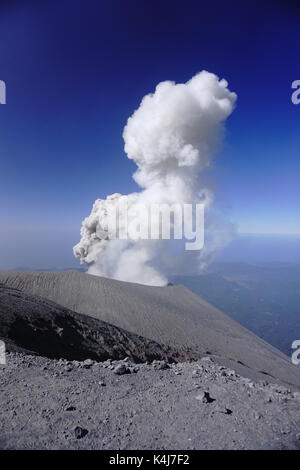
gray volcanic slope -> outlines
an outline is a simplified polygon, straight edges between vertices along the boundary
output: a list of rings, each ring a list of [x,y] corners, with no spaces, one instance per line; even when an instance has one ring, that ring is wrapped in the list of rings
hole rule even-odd
[[[187,351],[180,352],[124,330],[110,324],[94,318],[74,312],[46,299],[25,293],[13,288],[0,284],[0,339],[4,340],[7,351],[36,354],[50,358],[77,360],[92,359],[99,361],[103,361],[107,359],[120,359],[128,357],[137,362],[159,360],[174,361],[192,359],[193,355]]]
[[[73,271],[50,273],[31,272],[21,273],[0,273],[0,282],[30,294],[42,296],[72,310],[110,323],[131,332],[172,347],[189,347],[201,355],[210,354],[221,364],[232,368],[241,374],[254,380],[265,378],[271,382],[284,382],[300,387],[300,369],[292,364],[289,358],[232,320],[224,314],[182,286],[154,287],[116,281]]]

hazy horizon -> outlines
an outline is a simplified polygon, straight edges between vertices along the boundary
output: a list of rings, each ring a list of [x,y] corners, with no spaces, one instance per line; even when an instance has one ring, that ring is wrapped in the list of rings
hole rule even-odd
[[[238,234],[227,246],[220,250],[211,263],[219,262],[232,263],[264,264],[267,263],[300,263],[300,235],[264,234]],[[61,237],[57,241],[51,237],[43,239],[43,243],[39,247],[35,246],[36,257],[32,258],[29,250],[11,253],[3,250],[3,245],[0,246],[0,270],[4,270],[37,269],[86,269],[73,257],[72,248],[70,250],[71,240],[75,238],[75,234],[71,234],[61,243]],[[53,250],[60,255],[56,258],[52,256]],[[50,242],[54,244],[56,242],[55,250],[50,248]]]

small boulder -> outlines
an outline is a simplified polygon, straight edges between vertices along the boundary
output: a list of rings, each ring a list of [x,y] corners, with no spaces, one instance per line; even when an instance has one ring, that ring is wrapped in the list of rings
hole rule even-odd
[[[231,415],[232,414],[232,410],[226,407],[219,407],[214,411],[228,415]]]
[[[79,426],[77,426],[76,428],[75,426],[74,432],[76,439],[80,439],[84,437],[88,434],[88,430],[83,428]]]
[[[94,364],[95,363],[94,361],[90,359],[85,359],[87,360],[83,361],[82,366],[83,367],[87,369],[91,368]]]
[[[196,397],[196,400],[201,401],[203,403],[210,403],[216,400],[214,399],[210,396],[209,392],[205,391],[201,391]]]
[[[163,361],[160,361],[158,365],[158,369],[163,370],[170,368],[170,367],[165,360],[161,360]]]
[[[116,375],[122,375],[130,373],[130,369],[124,364],[118,364],[113,370]]]
[[[207,356],[205,356],[201,358],[201,362],[208,363],[208,364],[212,364],[215,362],[212,360],[213,359]]]
[[[64,409],[67,411],[75,411],[76,409],[76,407],[74,406],[68,406]]]
[[[256,411],[253,412],[253,417],[255,420],[259,420],[262,416],[261,414]]]

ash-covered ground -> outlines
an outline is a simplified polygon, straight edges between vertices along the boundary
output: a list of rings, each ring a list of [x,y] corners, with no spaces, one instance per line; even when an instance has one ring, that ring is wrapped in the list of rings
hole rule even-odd
[[[1,434],[0,449],[220,449],[300,449],[300,392],[263,381],[255,383],[216,363],[209,356],[197,361],[167,365],[163,360],[148,364],[134,364],[130,360],[97,362],[88,360],[82,362],[50,359],[18,353],[8,353],[6,366],[0,366],[1,405],[0,410]]]
[[[1,273],[0,278],[0,340],[6,344],[6,365],[0,366],[0,449],[164,449],[168,450],[203,449],[300,449],[300,369],[291,363],[290,359],[181,286],[158,288],[136,285],[72,272],[68,273]]]

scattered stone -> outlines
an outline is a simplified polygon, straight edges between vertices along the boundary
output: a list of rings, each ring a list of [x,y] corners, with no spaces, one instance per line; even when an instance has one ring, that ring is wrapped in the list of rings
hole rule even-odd
[[[87,369],[91,368],[95,363],[94,361],[90,359],[85,359],[87,360],[83,361],[82,366],[83,367]]]
[[[251,379],[244,377],[242,378],[242,382],[249,384],[251,381],[252,383]]]
[[[288,398],[285,396],[281,396],[283,397],[279,397],[279,402],[283,404],[287,403],[288,402]]]
[[[76,409],[76,407],[74,406],[69,406],[64,409],[67,411],[75,411]]]
[[[130,369],[124,364],[121,364],[117,365],[114,369],[114,373],[117,375],[122,375],[130,373]]]
[[[261,414],[256,411],[254,411],[253,414],[253,416],[255,420],[259,420],[262,416]]]
[[[152,364],[155,369],[163,370],[166,369],[170,368],[169,364],[164,360],[155,360],[151,362],[153,363]]]
[[[212,364],[213,363],[215,362],[210,358],[211,357],[205,356],[201,358],[201,362],[208,363]]]
[[[88,430],[83,428],[79,426],[77,426],[76,428],[75,426],[74,432],[76,439],[80,439],[84,437],[88,434]]]
[[[228,369],[227,372],[227,376],[230,377],[236,377],[236,372],[234,370]]]
[[[163,370],[170,368],[170,367],[167,363],[166,361],[162,360],[163,361],[159,361],[158,368],[158,369]]]
[[[99,381],[99,385],[103,387],[107,385],[106,384],[104,381]]]
[[[291,394],[291,390],[285,387],[286,386],[278,385],[272,385],[272,387],[271,387],[275,393],[282,395],[287,395]]]
[[[280,430],[281,434],[286,435],[290,433],[290,430],[288,429],[282,429]]]
[[[230,415],[232,414],[232,410],[228,409],[230,408],[224,407],[219,407],[214,411],[225,414]]]
[[[203,391],[196,396],[196,400],[201,401],[203,403],[210,403],[216,400],[214,399],[210,396],[209,392]]]
[[[263,380],[259,382],[259,385],[263,387],[265,387],[269,385],[269,383],[267,381]]]

